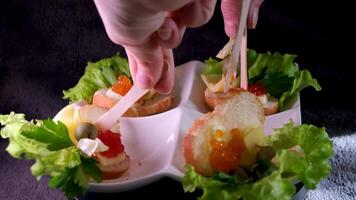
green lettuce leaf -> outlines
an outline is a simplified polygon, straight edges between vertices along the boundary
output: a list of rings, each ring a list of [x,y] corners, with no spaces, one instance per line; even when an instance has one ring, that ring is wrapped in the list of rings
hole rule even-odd
[[[59,188],[64,192],[68,199],[73,199],[79,195],[83,195],[87,191],[89,184],[89,177],[97,182],[101,182],[102,178],[102,173],[100,169],[97,165],[97,161],[92,158],[82,157],[78,149],[72,144],[68,135],[67,129],[63,123],[59,122],[57,123],[51,120],[39,120],[35,123],[26,121],[24,114],[16,114],[13,112],[8,115],[0,115],[0,125],[3,126],[0,132],[1,138],[9,138],[9,144],[6,150],[12,157],[19,159],[23,158],[28,159],[35,160],[35,162],[31,167],[31,172],[38,180],[45,175],[49,175],[51,178],[48,184],[50,188]]]
[[[211,58],[209,58],[209,59],[205,61],[206,66],[205,67],[202,73],[203,74],[216,74],[221,75],[222,73],[222,61],[219,61],[215,59]]]
[[[270,95],[276,97],[280,97],[284,92],[289,90],[291,87],[293,83],[294,78],[292,77],[287,76],[282,73],[268,73],[270,74],[266,74],[264,78],[260,80],[261,84],[265,87]]]
[[[273,53],[268,52],[266,53],[258,53],[254,50],[250,49],[247,52],[247,58],[249,85],[258,82],[262,84],[267,90],[270,95],[279,99],[279,111],[284,111],[291,107],[297,99],[299,92],[303,89],[310,86],[319,91],[321,88],[316,79],[314,79],[308,70],[300,70],[297,64],[295,63],[296,55],[288,54],[281,54],[277,52]],[[222,74],[223,70],[222,61],[210,58],[204,62],[206,64],[202,74]]]
[[[296,100],[300,91],[305,88],[311,86],[317,91],[322,90],[316,79],[313,78],[311,74],[308,70],[299,70],[298,65],[294,61],[297,55],[287,54],[283,55],[279,53],[257,53],[253,50],[248,50],[248,67],[249,83],[260,82],[267,90],[270,95],[279,98],[279,111],[283,111],[291,107]]]
[[[312,77],[311,73],[307,70],[303,70],[301,71],[297,71],[294,76],[294,80],[291,88],[283,93],[280,98],[279,101],[279,110],[283,111],[284,110],[288,109],[293,103],[297,97],[299,92],[305,88],[311,86],[317,91],[321,91],[321,87],[318,83],[317,80]]]
[[[186,166],[186,173],[182,181],[183,187],[185,192],[192,192],[198,189],[203,189],[203,195],[199,198],[204,200],[211,199],[236,199],[253,200],[257,199],[280,200],[292,199],[295,193],[296,189],[292,181],[296,179],[302,181],[308,189],[314,189],[322,178],[327,177],[330,172],[330,165],[328,161],[332,155],[332,143],[324,128],[319,128],[312,125],[303,125],[295,127],[295,123],[291,122],[279,129],[275,129],[273,135],[268,138],[268,143],[277,151],[277,155],[272,160],[275,166],[271,167],[261,168],[269,171],[267,174],[260,170],[257,174],[264,174],[264,176],[256,176],[249,172],[249,177],[244,179],[237,174],[227,174],[219,172],[210,177],[203,176],[194,171],[193,167],[189,165]],[[294,150],[289,148],[298,146],[301,150]]]
[[[27,159],[35,160],[35,163],[32,165],[31,170],[32,174],[38,179],[44,175],[48,175],[55,176],[59,174],[67,167],[73,167],[78,165],[81,163],[79,151],[73,146],[57,151],[51,151],[47,148],[47,144],[38,141],[27,137],[21,133],[32,130],[36,128],[42,124],[41,121],[36,123],[26,121],[23,114],[16,114],[12,112],[8,115],[0,115],[0,123],[3,127],[0,132],[2,138],[9,138],[9,144],[6,150],[9,154],[15,158],[19,159],[23,158],[23,156]]]
[[[289,54],[285,54],[283,55],[277,52],[272,54],[268,52],[269,53],[258,53],[258,54],[253,50],[248,50],[248,60],[250,63],[248,64],[249,68],[248,71],[249,79],[252,79],[258,76],[262,73],[264,68],[267,68],[266,73],[268,74],[279,73],[288,76],[293,76],[296,71],[298,71],[298,66],[294,61],[297,56],[295,55]]]
[[[11,114],[5,115],[0,115],[0,123],[3,127],[4,126],[8,124],[19,122],[20,123],[25,123],[27,122],[25,118],[25,114],[17,114],[13,112],[9,113]],[[6,134],[5,132],[4,134]]]
[[[186,173],[182,181],[184,192],[192,192],[199,188],[203,190],[203,195],[198,199],[203,200],[217,199],[234,200],[239,199],[241,196],[237,189],[239,180],[237,176],[231,176],[227,174],[220,172],[214,176],[210,177],[205,177],[195,172],[193,167],[190,165],[186,165]]]
[[[266,199],[269,200],[288,200],[292,198],[295,193],[295,187],[288,179],[282,178],[280,171],[276,171],[269,175],[255,182],[251,182],[241,181],[237,175],[231,175],[219,172],[214,175],[210,177],[205,177],[195,172],[193,167],[187,164],[186,169],[186,174],[182,180],[184,192],[192,192],[198,189],[203,189],[203,195],[198,199],[203,200],[217,199],[230,200],[234,200],[242,198],[242,199],[247,200]]]
[[[64,99],[69,99],[72,103],[80,100],[84,100],[90,103],[95,92],[100,89],[107,88],[111,87],[116,81],[119,75],[125,75],[130,78],[131,77],[129,69],[127,60],[119,55],[116,55],[110,58],[105,58],[93,63],[94,62],[89,62],[85,70],[84,74],[79,81],[74,87],[67,90],[63,91]]]
[[[324,127],[323,129],[312,125],[303,125],[296,127],[292,121],[283,127],[275,130],[268,142],[277,150],[278,163],[279,167],[283,169],[283,173],[287,174],[292,177],[295,176],[305,184],[306,188],[311,189],[316,188],[318,182],[329,174],[331,169],[330,165],[328,161],[333,152],[332,143]],[[286,150],[296,146],[300,147],[302,151],[296,151]]]
[[[258,199],[271,200],[290,200],[294,195],[296,190],[294,185],[287,179],[283,178],[281,175],[281,171],[276,171],[271,174],[271,175],[264,178],[254,183],[246,184],[241,186],[239,190],[240,193],[244,200],[254,200]]]

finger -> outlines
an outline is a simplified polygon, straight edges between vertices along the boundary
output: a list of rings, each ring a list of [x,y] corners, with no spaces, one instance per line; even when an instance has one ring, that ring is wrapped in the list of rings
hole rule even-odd
[[[142,0],[140,1],[144,2],[145,7],[149,8],[150,10],[163,11],[171,11],[176,10],[191,2],[192,2],[197,0],[180,0],[176,1],[158,0]]]
[[[213,15],[216,3],[216,0],[198,0],[188,4],[181,8],[175,11],[170,14],[173,19],[179,24],[183,26],[194,27],[198,27],[208,22],[212,16]]]
[[[164,22],[162,26],[157,30],[157,39],[159,44],[164,48],[172,49],[173,48],[177,47],[181,41],[182,37],[181,36],[180,31],[175,21],[174,22],[171,18],[167,17]]]
[[[241,11],[241,0],[222,0],[221,3],[221,9],[223,16],[224,21],[224,25],[225,33],[230,37],[236,37],[237,31],[237,26]]]
[[[224,26],[226,34],[230,37],[235,37],[237,33],[237,28],[241,12],[241,5],[242,1],[240,0],[222,0],[221,5],[221,10],[223,15],[224,21]],[[263,0],[252,0],[249,9],[247,24],[248,28],[255,28],[257,23],[258,19],[259,8],[263,2]]]
[[[185,34],[186,26],[186,25],[181,23],[179,19],[176,16],[175,18],[175,14],[172,12],[167,12],[166,17],[167,17],[173,20],[177,26],[178,27],[178,31],[181,38],[183,38],[184,32]]]
[[[143,1],[141,2],[138,0],[123,1],[113,0],[94,0],[96,6],[98,10],[106,31],[110,39],[115,43],[121,45],[138,45],[144,42],[149,37],[163,24],[165,17],[165,13],[158,10],[154,10],[146,7],[147,3]]]
[[[160,77],[162,71],[163,65],[163,57],[162,48],[156,44],[148,44],[140,46],[125,46],[126,51],[128,51],[132,61],[129,61],[134,65],[130,69],[134,71],[133,79],[138,86],[142,89],[148,89],[154,87],[158,81]],[[151,39],[149,43],[153,43]],[[135,63],[132,62],[135,61]]]
[[[256,27],[258,19],[259,11],[259,9],[261,5],[263,2],[263,0],[252,0],[249,8],[249,12],[248,16],[247,23],[248,28],[254,29]]]
[[[133,55],[132,56],[130,52],[126,50],[126,53],[128,58],[128,62],[130,70],[130,73],[133,80],[135,83],[135,79],[137,72],[137,64]]]
[[[175,66],[174,61],[173,54],[171,49],[163,49],[164,60],[164,64],[167,66],[166,71],[163,71],[162,75],[159,81],[155,87],[155,90],[159,93],[163,94],[167,94],[171,92],[173,88],[174,82],[174,70]]]

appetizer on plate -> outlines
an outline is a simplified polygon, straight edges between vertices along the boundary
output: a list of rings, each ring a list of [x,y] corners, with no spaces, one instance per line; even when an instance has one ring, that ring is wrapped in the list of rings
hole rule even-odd
[[[95,121],[105,113],[105,109],[92,105],[88,105],[83,102],[70,104],[61,110],[53,119],[53,121],[58,123],[60,122],[64,124],[67,129],[67,132],[72,143],[88,157],[93,157],[98,163],[98,165],[102,172],[102,179],[110,179],[117,178],[128,169],[130,161],[129,156],[124,151],[124,147],[121,141],[121,136],[118,122],[111,130],[99,131],[94,125]]]
[[[257,53],[253,50],[248,50],[247,55],[248,79],[249,83],[248,90],[256,95],[257,95],[263,106],[266,115],[269,115],[289,109],[296,100],[300,91],[305,88],[311,86],[317,91],[322,90],[316,79],[314,79],[308,70],[300,70],[298,66],[294,61],[296,57],[296,55],[275,53]],[[224,101],[232,95],[234,95],[234,91],[224,93],[225,75],[223,64],[228,61],[232,46],[231,41],[219,52],[217,56],[220,60],[211,58],[205,61],[206,66],[201,75],[202,79],[207,87],[204,95],[206,104],[212,109],[217,105]],[[239,87],[239,78],[237,78],[233,84],[235,87]]]
[[[265,115],[263,105],[257,96],[250,92],[235,87],[230,92],[234,94],[228,97],[222,102],[215,106],[213,111],[196,120],[193,126],[184,138],[184,155],[186,162],[186,173],[183,179],[183,187],[186,192],[192,192],[199,188],[203,190],[203,194],[199,199],[242,199],[246,200],[265,199],[283,200],[292,198],[296,191],[294,183],[301,180],[307,189],[314,189],[320,180],[328,176],[331,169],[328,160],[332,155],[332,143],[324,128],[319,128],[312,125],[305,125],[297,126],[291,121],[280,129],[276,129],[272,135],[266,136],[263,131]]]
[[[100,182],[104,179],[108,179],[117,178],[129,168],[130,160],[121,141],[121,136],[117,126],[112,130],[107,130],[100,133],[93,124],[89,122],[92,116],[83,117],[81,121],[74,120],[74,115],[75,109],[72,103],[59,112],[54,119],[26,121],[24,114],[16,114],[13,112],[7,115],[0,115],[0,125],[3,126],[0,133],[2,138],[9,138],[9,144],[6,149],[9,154],[15,158],[22,159],[20,158],[30,159],[35,161],[31,168],[32,175],[39,179],[43,176],[51,176],[48,184],[50,188],[60,188],[70,200],[85,193],[88,187],[90,181]],[[73,123],[77,123],[79,125],[74,129]]]
[[[89,62],[85,70],[84,74],[79,81],[74,87],[64,91],[64,99],[68,99],[72,102],[84,101],[88,103],[107,110],[113,107],[131,88],[133,83],[132,82],[127,60],[117,55],[110,58],[106,58],[94,63]],[[152,89],[132,106],[124,115],[126,117],[138,117],[151,115],[166,111],[173,105],[173,96],[168,95],[168,96],[159,95]]]
[[[129,91],[132,86],[127,60],[116,55],[111,58],[106,58],[94,63],[89,62],[84,74],[80,79],[76,86],[64,92],[64,99],[70,99],[71,103],[63,108],[53,119],[27,121],[24,114],[17,114],[13,112],[7,115],[0,115],[1,133],[1,137],[9,139],[9,145],[6,150],[14,157],[19,159],[23,158],[35,160],[35,164],[31,168],[32,174],[38,179],[45,175],[50,176],[49,187],[54,188],[61,188],[68,198],[73,198],[86,192],[90,181],[100,182],[104,179],[114,179],[119,177],[129,169],[130,163],[130,157],[125,152],[121,139],[120,127],[118,122],[109,130],[99,130],[94,124],[100,117],[112,107]],[[157,95],[152,89],[125,113],[125,117],[137,117],[150,115],[165,111],[173,105],[173,97]]]

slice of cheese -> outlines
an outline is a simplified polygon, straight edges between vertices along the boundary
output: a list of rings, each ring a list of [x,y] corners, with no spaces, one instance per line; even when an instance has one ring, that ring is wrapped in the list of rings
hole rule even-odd
[[[225,76],[216,74],[202,74],[201,77],[206,86],[210,89],[209,90],[215,93],[220,93],[224,92],[225,78]],[[239,83],[239,78],[235,78],[232,84],[232,87],[238,87]]]
[[[225,78],[221,75],[214,74],[210,74],[206,75],[202,74],[201,77],[205,84],[210,90],[210,91],[215,92],[223,92],[224,90],[224,88]]]

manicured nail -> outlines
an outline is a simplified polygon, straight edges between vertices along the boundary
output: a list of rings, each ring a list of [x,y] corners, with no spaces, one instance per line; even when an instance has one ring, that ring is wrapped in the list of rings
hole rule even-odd
[[[159,36],[162,40],[167,40],[171,37],[172,31],[169,29],[160,29],[158,30],[157,31],[157,32]]]
[[[138,71],[136,75],[136,83],[141,87],[145,88],[150,87],[151,82],[152,82],[151,78],[141,71]]]
[[[259,8],[254,8],[252,19],[252,28],[255,29],[257,24],[259,11]]]

